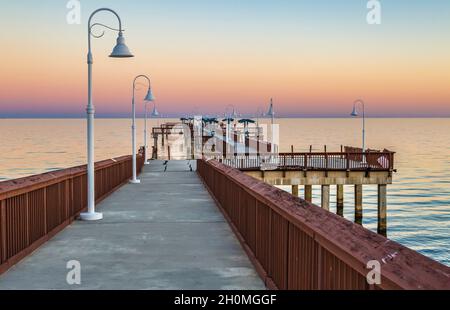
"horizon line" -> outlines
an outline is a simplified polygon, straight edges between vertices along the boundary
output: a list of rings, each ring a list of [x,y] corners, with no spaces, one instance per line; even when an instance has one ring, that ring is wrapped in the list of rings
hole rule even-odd
[[[450,118],[450,115],[377,115],[367,116],[366,114],[366,119],[440,119],[445,119]],[[86,119],[86,116],[77,115],[73,116],[53,115],[38,115],[34,116],[28,115],[0,115],[0,119],[74,119]],[[339,115],[326,115],[322,116],[318,115],[297,115],[291,116],[283,115],[281,116],[276,116],[275,119],[353,119],[356,117]],[[96,115],[95,118],[100,119],[131,119],[131,116],[117,115]],[[172,119],[186,117],[186,115],[166,115],[157,118],[149,117],[147,119]],[[257,117],[245,114],[242,114],[242,116],[237,118],[257,118]],[[144,115],[137,115],[136,119],[144,119]],[[214,117],[216,115],[205,114],[202,116]],[[259,117],[259,119],[270,119],[270,117]]]

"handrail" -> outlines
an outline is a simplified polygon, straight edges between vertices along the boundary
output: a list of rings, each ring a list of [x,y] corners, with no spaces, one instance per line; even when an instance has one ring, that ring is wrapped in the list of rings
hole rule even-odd
[[[277,154],[269,153],[254,154],[242,155],[226,156],[214,154],[210,156],[204,155],[210,159],[215,159],[228,165],[241,170],[259,170],[263,168],[264,164],[269,163],[276,167],[276,170],[300,170],[355,171],[383,171],[394,172],[394,152],[335,152],[327,153],[281,153]]]
[[[214,161],[198,160],[198,173],[216,200],[264,279],[269,288],[284,289],[450,289],[450,268],[386,238],[272,186],[248,176],[237,170]],[[369,284],[367,276],[371,270],[367,268],[367,263],[377,261],[381,266],[381,284]]]
[[[77,218],[81,212],[87,208],[87,170],[85,165],[8,181],[0,182],[0,274],[7,270],[67,226]],[[95,165],[96,180],[95,189],[97,202],[102,200],[130,179],[132,170],[132,159],[130,155],[99,162]],[[138,158],[138,168],[140,172],[144,164],[144,151],[141,147]]]
[[[46,187],[73,178],[84,175],[86,171],[86,165],[78,166],[54,171],[17,179],[0,182],[0,200],[4,200],[28,192]],[[129,161],[130,156],[123,156],[117,158],[101,161],[95,163],[95,170],[97,171]]]

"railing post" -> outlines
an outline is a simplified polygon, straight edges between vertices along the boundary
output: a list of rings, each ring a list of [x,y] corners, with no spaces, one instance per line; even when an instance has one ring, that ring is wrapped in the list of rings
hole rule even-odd
[[[390,169],[391,171],[394,170],[394,153],[392,152],[390,152]]]
[[[63,183],[65,188],[64,195],[63,197],[66,199],[64,199],[65,207],[65,220],[69,219],[71,215],[70,208],[70,180],[67,180]]]
[[[28,191],[25,195],[25,214],[26,222],[25,226],[26,234],[26,247],[30,246],[30,239],[31,241],[30,234],[30,224],[29,226],[30,220],[30,212],[29,193]]]
[[[223,147],[222,154],[223,158],[226,158],[227,157],[228,139],[227,134],[226,136],[227,131],[225,130],[223,133]]]
[[[0,222],[1,220],[0,227],[1,231],[0,233],[1,239],[0,237],[1,255],[1,262],[5,262],[7,258],[6,229],[6,202],[7,201],[3,200],[0,203]]]
[[[47,210],[47,188],[46,186],[43,190],[44,199],[43,203],[44,219],[45,235],[47,235],[48,231]],[[85,207],[83,202],[83,198],[81,197],[82,210]],[[82,188],[84,189],[85,187],[83,186]],[[81,185],[83,185],[82,183]]]

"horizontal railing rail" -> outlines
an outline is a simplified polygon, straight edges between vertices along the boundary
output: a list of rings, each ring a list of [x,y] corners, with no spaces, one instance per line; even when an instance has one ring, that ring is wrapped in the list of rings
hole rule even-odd
[[[85,166],[71,168],[4,182],[0,182],[0,275],[48,240],[76,219],[87,206],[87,170]],[[132,174],[132,159],[130,155],[118,158],[102,161],[95,164],[95,192],[97,203],[131,178]],[[137,160],[138,173],[140,172],[144,163],[143,149],[140,150]]]
[[[364,171],[368,170],[375,171],[394,171],[394,157],[395,153],[391,152],[346,153],[337,152],[335,153],[292,153],[264,154],[258,155],[254,154],[230,156],[224,156],[215,154],[210,156],[206,155],[207,159],[215,159],[231,167],[242,170],[311,170],[344,171]]]
[[[198,173],[215,199],[269,288],[276,289],[302,290],[313,289],[351,289],[356,290],[383,289],[450,289],[450,268],[443,265],[401,245],[307,202],[288,193],[252,178],[237,170],[215,161],[198,160]],[[380,265],[381,284],[369,284],[368,280],[377,270],[368,269],[374,262]]]

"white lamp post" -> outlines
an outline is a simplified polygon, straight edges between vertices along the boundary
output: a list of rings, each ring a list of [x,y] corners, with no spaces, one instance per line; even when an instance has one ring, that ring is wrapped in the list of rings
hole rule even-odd
[[[365,151],[365,128],[365,104],[363,100],[360,99],[354,102],[353,112],[351,114],[352,117],[357,117],[359,116],[358,109],[358,105],[361,105],[362,109],[362,119],[363,123],[362,134],[362,144],[363,154]]]
[[[138,184],[141,182],[137,178],[137,172],[136,161],[137,163],[136,154],[136,116],[135,101],[135,97],[136,83],[139,78],[143,78],[147,80],[149,85],[147,94],[144,100],[147,102],[151,102],[155,100],[152,92],[150,79],[145,75],[139,75],[134,79],[133,84],[132,109],[132,165],[133,173],[132,180],[129,182],[133,184]],[[148,153],[147,146],[147,104],[145,104],[145,129],[144,133],[145,145],[145,161],[147,164],[147,151]]]
[[[87,117],[87,149],[88,165],[87,170],[88,194],[88,212],[80,215],[82,220],[90,221],[101,220],[104,215],[95,212],[95,185],[94,140],[94,121],[95,109],[92,100],[92,72],[93,58],[91,48],[91,36],[98,38],[103,36],[104,32],[99,36],[92,35],[92,28],[95,26],[101,26],[118,32],[117,43],[109,57],[116,58],[127,58],[134,57],[125,44],[125,40],[123,36],[123,32],[121,20],[118,14],[113,10],[106,8],[102,8],[93,12],[89,18],[88,27],[88,53],[87,57],[88,69],[88,94]],[[91,22],[94,15],[101,11],[107,11],[113,13],[117,18],[119,22],[119,29],[115,29],[99,23],[91,25]]]
[[[148,155],[148,127],[147,123],[148,117],[148,102],[154,102],[155,99],[153,93],[152,94],[151,83],[149,89],[149,90],[145,99],[145,104],[144,102],[145,108],[145,122],[144,127],[145,125],[144,135],[145,155],[145,159],[144,164],[147,165],[149,164]]]
[[[271,97],[270,101],[270,105],[269,110],[267,114],[267,116],[270,116],[271,118],[271,144],[272,146],[271,153],[275,153],[275,149],[274,128],[274,120],[275,114],[273,102],[273,100]]]

